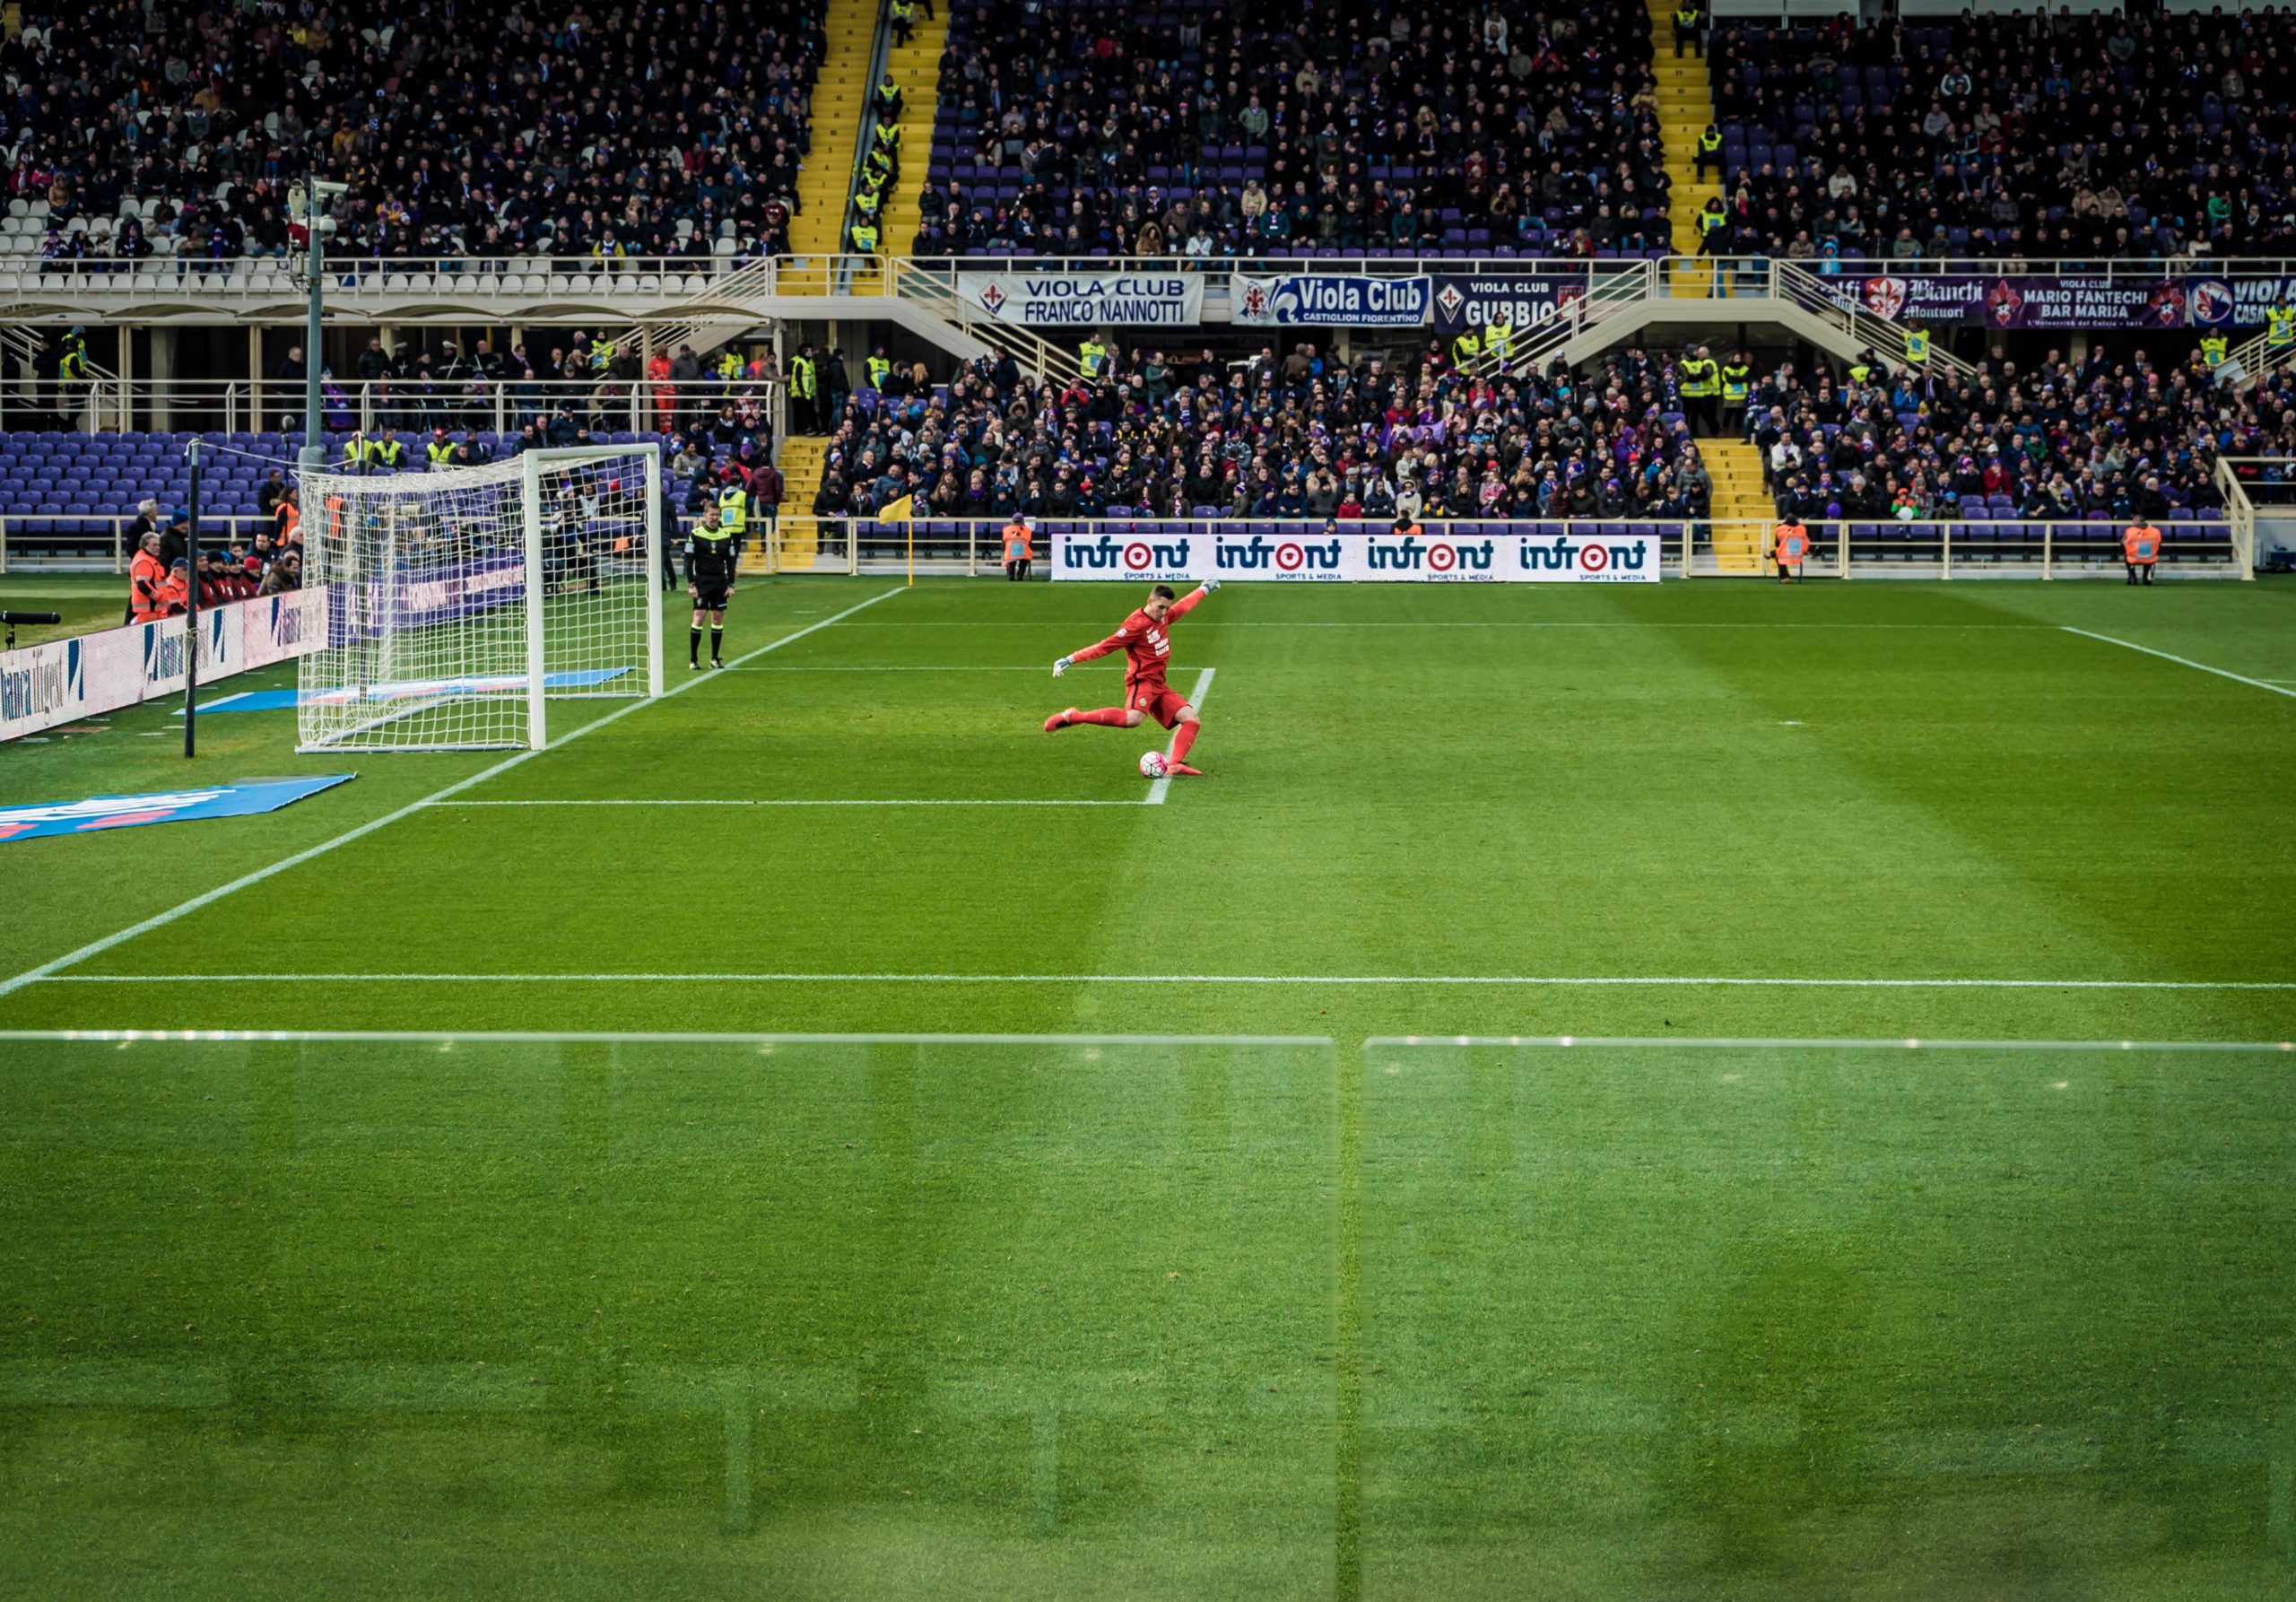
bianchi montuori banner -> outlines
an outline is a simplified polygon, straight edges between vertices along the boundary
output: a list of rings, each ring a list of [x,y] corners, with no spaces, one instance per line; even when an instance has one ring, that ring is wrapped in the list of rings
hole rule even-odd
[[[956,274],[959,294],[1001,322],[1047,326],[1193,326],[1202,321],[1204,279],[1197,274],[983,273],[963,271]]]
[[[1309,537],[1196,522],[1175,532],[1176,525],[1151,525],[1133,532],[1056,533],[1051,536],[1051,574],[1056,580],[1196,583],[1216,577],[1222,581],[1514,583],[1657,582],[1663,538],[1658,531],[1611,535],[1515,532],[1464,535],[1438,531],[1405,535],[1348,533]]]

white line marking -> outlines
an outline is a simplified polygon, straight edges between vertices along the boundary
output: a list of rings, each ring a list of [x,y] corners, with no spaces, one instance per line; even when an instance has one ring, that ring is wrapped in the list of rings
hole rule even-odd
[[[606,806],[611,807],[744,807],[766,806],[808,807],[997,806],[1074,807],[1079,806],[1136,806],[1146,804],[1139,800],[1081,799],[939,798],[912,799],[891,798],[837,799],[785,798],[758,799],[538,799],[448,800],[433,804],[440,808]]]
[[[1367,987],[1687,988],[2212,991],[2296,991],[2296,981],[2172,980],[2087,979],[1841,979],[1769,977],[1554,977],[1535,976],[943,973],[781,971],[778,972],[657,972],[465,973],[402,972],[38,975],[39,981],[56,983],[286,983],[294,982],[589,983],[593,982],[737,983],[1064,984]]]
[[[796,1044],[996,1044],[1331,1046],[1335,1042],[1327,1036],[1175,1034],[819,1032],[693,1033],[665,1032],[472,1032],[184,1030],[0,1030],[0,1042],[76,1040],[110,1042],[178,1041],[321,1041],[524,1043],[575,1042]]]
[[[59,971],[171,923],[208,905],[347,844],[496,777],[547,751],[555,750],[648,705],[652,700],[632,700],[614,710],[548,742],[541,751],[525,750],[430,795],[324,841],[247,874],[71,953],[0,982],[0,997],[31,983],[49,979]],[[852,607],[783,637],[736,658],[736,664],[779,649],[901,592],[897,588],[879,593]],[[672,683],[663,699],[710,681],[707,678],[690,678]]]
[[[2142,653],[2205,673],[2284,696],[2296,698],[2296,688],[2290,688],[2277,683],[2247,676],[2118,638],[2068,625],[2063,625],[2065,631]]]
[[[1190,704],[1199,712],[1216,672],[1216,668],[1205,667],[1200,672],[1189,700]],[[1152,783],[1144,805],[1158,805],[1165,804],[1172,779],[1169,774],[1159,778]],[[1167,743],[1166,754],[1169,760],[1172,748],[1171,743]]]
[[[2296,1041],[2218,1041],[1978,1040],[1781,1038],[1752,1037],[1449,1037],[1396,1036],[1367,1038],[1365,1048],[1443,1045],[1476,1047],[1640,1048],[1676,1047],[1725,1049],[1861,1049],[2056,1051],[2089,1050],[2222,1052],[2254,1051],[2296,1052]]]
[[[2048,631],[2061,626],[2043,623],[1984,623],[1954,622],[1881,623],[1853,621],[1650,621],[1647,622],[1509,620],[1407,621],[1390,620],[1355,622],[1269,620],[1231,621],[1218,620],[1220,629],[1509,629],[1541,630],[1783,629],[1911,630],[1956,630],[1978,631]],[[1019,619],[982,618],[976,620],[924,620],[892,626],[874,623],[856,626],[917,628],[1022,628],[1042,631],[1050,626],[1043,623]]]

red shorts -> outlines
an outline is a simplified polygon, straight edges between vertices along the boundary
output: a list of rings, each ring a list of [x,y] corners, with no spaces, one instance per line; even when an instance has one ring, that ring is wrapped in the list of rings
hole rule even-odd
[[[1144,682],[1132,687],[1128,692],[1127,705],[1130,710],[1140,711],[1168,729],[1177,725],[1180,710],[1189,703],[1166,683]]]

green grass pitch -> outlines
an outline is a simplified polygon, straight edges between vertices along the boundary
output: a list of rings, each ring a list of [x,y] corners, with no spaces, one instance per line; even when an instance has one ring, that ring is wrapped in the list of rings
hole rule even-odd
[[[2296,1057],[2269,1046],[2296,1032],[2296,591],[2281,585],[1674,584],[1651,588],[1227,588],[1175,630],[1174,685],[1206,685],[1199,779],[1152,790],[1134,768],[1156,730],[1039,732],[1048,711],[1116,700],[1114,665],[1048,674],[1137,601],[1130,589],[940,580],[752,582],[735,601],[725,675],[686,675],[674,611],[672,699],[561,703],[543,754],[297,756],[290,714],[213,715],[189,765],[162,706],[0,750],[0,804],[344,770],[358,779],[273,816],[1,845],[0,1029],[408,1032],[422,1040],[0,1040],[0,1595],[1805,1597],[2296,1597]],[[104,610],[114,588],[48,576],[0,579],[0,603]]]

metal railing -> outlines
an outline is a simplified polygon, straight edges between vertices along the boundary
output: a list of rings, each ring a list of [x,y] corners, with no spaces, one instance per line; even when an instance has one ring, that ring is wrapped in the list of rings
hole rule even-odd
[[[1773,261],[1770,272],[1770,292],[1839,327],[1857,344],[1874,351],[1893,365],[1905,361],[1907,326],[1857,308],[1826,288],[1823,279],[1788,261]],[[1926,365],[1966,378],[1974,374],[1975,366],[1948,352],[1940,341],[1930,343]]]
[[[891,258],[892,292],[923,306],[991,348],[1010,355],[1022,370],[1036,379],[1074,379],[1081,371],[1078,353],[1057,345],[1026,326],[997,319],[961,291],[953,259]]]

